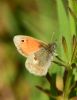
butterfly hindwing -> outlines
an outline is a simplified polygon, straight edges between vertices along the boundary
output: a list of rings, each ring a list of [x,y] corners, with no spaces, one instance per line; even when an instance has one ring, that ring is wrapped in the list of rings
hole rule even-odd
[[[40,76],[42,76],[46,75],[49,67],[50,67],[52,59],[53,59],[53,52],[51,53],[49,53],[43,46],[40,50],[34,53],[27,57],[27,59],[25,65],[28,71],[33,74]]]

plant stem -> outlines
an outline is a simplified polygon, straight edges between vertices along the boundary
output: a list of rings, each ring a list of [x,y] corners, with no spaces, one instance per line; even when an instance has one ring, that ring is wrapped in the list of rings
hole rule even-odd
[[[72,76],[72,70],[69,70],[67,75],[65,84],[64,93],[64,100],[68,100],[69,95],[70,91],[71,84]]]

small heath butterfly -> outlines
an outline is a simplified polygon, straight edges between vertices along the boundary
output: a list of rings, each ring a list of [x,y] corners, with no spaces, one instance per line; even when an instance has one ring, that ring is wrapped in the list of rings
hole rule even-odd
[[[54,56],[55,56],[55,50],[56,44],[54,43],[47,44],[41,41],[36,39],[29,36],[20,35],[16,35],[18,36],[15,36],[13,40],[14,40],[14,43],[19,53],[26,57],[27,57],[27,59],[25,63],[26,69],[31,73],[35,75],[41,76],[45,76],[46,75],[48,70],[50,66]]]

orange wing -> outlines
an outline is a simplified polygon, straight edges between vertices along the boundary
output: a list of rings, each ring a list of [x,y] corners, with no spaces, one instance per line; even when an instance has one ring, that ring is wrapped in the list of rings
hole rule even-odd
[[[14,37],[14,43],[17,49],[22,55],[27,56],[34,52],[38,51],[43,45],[47,45],[46,44],[38,40],[28,36],[27,36],[18,35]]]

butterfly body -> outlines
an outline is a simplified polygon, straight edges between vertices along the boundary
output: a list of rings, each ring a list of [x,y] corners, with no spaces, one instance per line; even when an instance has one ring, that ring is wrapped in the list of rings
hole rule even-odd
[[[15,46],[16,44],[17,49],[20,53],[26,57],[27,57],[27,59],[25,63],[25,65],[28,71],[33,74],[35,75],[42,76],[46,75],[49,68],[51,64],[51,60],[52,61],[55,54],[55,44],[54,43],[50,44],[46,44],[36,39],[32,38],[28,36],[15,36],[14,40]],[[32,39],[34,40],[31,40]]]

